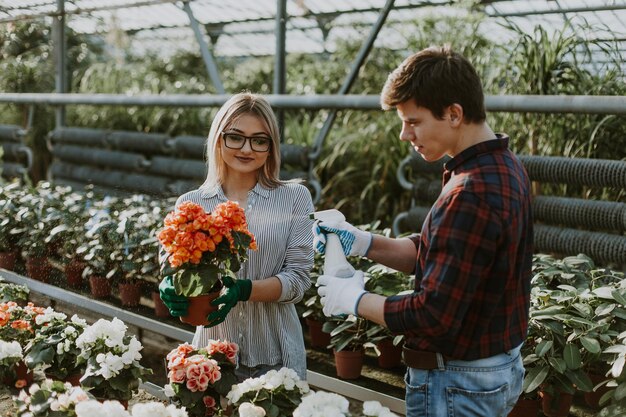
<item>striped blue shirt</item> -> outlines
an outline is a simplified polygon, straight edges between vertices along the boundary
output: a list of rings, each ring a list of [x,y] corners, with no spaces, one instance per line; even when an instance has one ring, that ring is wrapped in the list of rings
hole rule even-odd
[[[239,344],[239,363],[249,367],[261,365],[280,365],[294,369],[302,379],[306,379],[306,354],[300,322],[294,304],[301,300],[311,284],[309,274],[313,264],[312,237],[311,230],[312,222],[307,215],[314,210],[310,193],[304,185],[289,183],[270,190],[258,184],[248,193],[245,212],[249,230],[256,238],[258,250],[248,252],[248,259],[237,274],[239,278],[258,280],[276,276],[282,284],[282,292],[277,302],[239,302],[230,312],[223,323],[211,328],[197,327],[192,344],[205,347],[209,339],[227,340]],[[214,189],[201,188],[187,193],[178,198],[176,206],[185,201],[191,201],[200,205],[209,213],[217,204],[228,201],[221,187]]]

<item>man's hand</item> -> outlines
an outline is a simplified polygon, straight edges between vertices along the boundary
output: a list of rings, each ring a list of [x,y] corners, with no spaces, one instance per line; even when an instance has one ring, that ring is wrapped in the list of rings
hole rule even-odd
[[[159,285],[159,291],[160,297],[169,310],[171,315],[175,317],[178,317],[186,315],[188,310],[189,302],[187,298],[176,294],[173,282],[172,276],[166,276]]]
[[[247,279],[241,279],[233,280],[231,277],[225,276],[222,280],[224,287],[220,296],[211,302],[211,305],[215,306],[219,306],[218,310],[211,312],[207,318],[209,323],[203,327],[212,327],[223,322],[230,311],[237,303],[239,301],[247,301],[250,297],[252,286],[252,281]]]
[[[313,246],[316,251],[322,254],[325,254],[326,238],[325,233],[333,233],[338,236],[342,246],[343,251],[346,256],[365,256],[370,248],[372,240],[372,233],[358,229],[351,224],[345,221],[339,222],[325,222],[318,220],[312,225],[312,232],[314,236]]]
[[[327,275],[322,275],[317,278],[318,293],[321,298],[321,303],[323,306],[323,313],[329,317],[334,315],[349,314],[358,315],[358,304],[362,296],[367,293],[364,289],[364,275],[362,271],[356,271],[352,277],[348,278],[339,278]]]

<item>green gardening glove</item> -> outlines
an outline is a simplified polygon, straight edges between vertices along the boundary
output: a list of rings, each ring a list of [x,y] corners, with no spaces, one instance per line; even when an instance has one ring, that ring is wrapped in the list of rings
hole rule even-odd
[[[188,299],[186,297],[178,295],[175,290],[172,277],[167,275],[161,282],[159,286],[159,290],[160,298],[168,308],[172,316],[177,317],[183,316],[187,314],[189,303]]]
[[[218,310],[211,312],[207,318],[209,324],[203,327],[212,327],[223,322],[230,311],[237,303],[239,301],[247,301],[250,297],[252,286],[252,281],[247,279],[241,279],[233,280],[230,276],[226,276],[221,279],[225,287],[220,296],[211,302],[211,305],[215,306],[219,306]]]

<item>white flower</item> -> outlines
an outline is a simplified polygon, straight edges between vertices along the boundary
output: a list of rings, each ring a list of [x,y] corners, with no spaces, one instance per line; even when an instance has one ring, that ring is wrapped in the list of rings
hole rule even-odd
[[[379,402],[375,401],[365,401],[363,404],[363,412],[364,416],[371,417],[399,417],[390,411],[388,407],[383,407]]]
[[[163,390],[164,394],[168,397],[172,397],[175,396],[175,393],[172,388],[170,384],[166,384],[165,386],[164,384]]]
[[[131,417],[130,415],[118,401],[105,401],[104,403],[94,400],[90,400],[76,404],[75,411],[77,417]]]
[[[133,406],[132,411],[132,417],[188,417],[188,415],[184,408],[179,409],[174,405],[168,405],[167,407],[163,404],[159,402],[151,402],[147,403],[140,403]]]
[[[42,325],[42,324],[51,322],[54,320],[58,320],[63,321],[68,317],[63,313],[54,311],[51,307],[47,307],[42,314],[35,316],[35,323],[38,325]]]
[[[19,358],[19,359],[23,358],[23,354],[21,345],[17,341],[7,342],[0,340],[0,361],[4,359],[11,358]]]
[[[349,415],[349,403],[346,398],[334,393],[329,393],[320,391],[318,392],[312,393],[302,398],[302,403],[294,410],[293,417],[344,417]]]
[[[266,413],[264,409],[260,407],[248,402],[244,402],[239,406],[238,411],[240,417],[265,417]]]

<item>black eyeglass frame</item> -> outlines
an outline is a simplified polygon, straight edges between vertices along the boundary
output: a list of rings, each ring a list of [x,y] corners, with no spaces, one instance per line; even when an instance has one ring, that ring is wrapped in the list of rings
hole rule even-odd
[[[224,145],[228,148],[237,150],[241,149],[245,146],[246,140],[250,143],[250,147],[253,151],[258,152],[267,152],[271,149],[272,143],[272,138],[269,136],[248,136],[235,132],[230,132],[222,131],[221,136],[224,142]],[[242,146],[237,147],[229,146],[227,143],[226,135],[227,137],[229,135],[237,136],[244,138],[244,140],[241,145]],[[267,149],[261,150],[255,149],[252,139],[258,139],[260,138],[268,140],[268,144]]]

